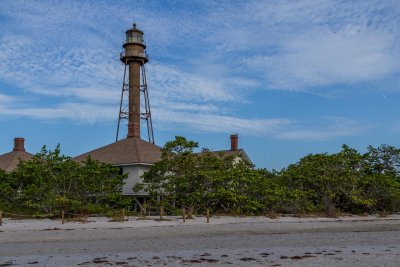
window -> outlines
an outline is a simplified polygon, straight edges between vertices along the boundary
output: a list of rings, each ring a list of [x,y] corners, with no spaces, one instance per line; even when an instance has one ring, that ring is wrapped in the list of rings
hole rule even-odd
[[[126,35],[126,42],[129,43],[144,43],[142,34],[135,32],[131,32]]]

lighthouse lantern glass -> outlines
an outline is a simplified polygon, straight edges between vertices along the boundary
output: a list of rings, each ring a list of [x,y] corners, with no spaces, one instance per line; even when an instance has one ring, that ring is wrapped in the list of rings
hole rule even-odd
[[[144,43],[143,37],[141,33],[135,32],[130,32],[126,34],[126,42],[129,43]]]

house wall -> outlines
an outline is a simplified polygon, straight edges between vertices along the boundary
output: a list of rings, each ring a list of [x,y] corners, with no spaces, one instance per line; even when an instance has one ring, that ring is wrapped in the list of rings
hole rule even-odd
[[[123,191],[123,195],[143,196],[147,196],[150,195],[146,192],[142,191],[134,192],[132,189],[133,186],[140,182],[141,182],[141,178],[140,178],[145,172],[149,170],[150,166],[146,165],[128,165],[126,166],[121,166],[123,171],[123,174],[128,173],[128,177],[124,180]]]

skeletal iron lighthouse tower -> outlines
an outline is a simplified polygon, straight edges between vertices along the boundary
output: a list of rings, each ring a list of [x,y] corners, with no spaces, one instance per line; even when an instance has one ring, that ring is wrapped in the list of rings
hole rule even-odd
[[[145,50],[146,46],[143,37],[144,32],[136,28],[136,24],[134,22],[133,28],[126,31],[126,39],[123,45],[123,51],[120,55],[120,60],[125,64],[125,68],[122,89],[119,115],[116,139],[118,142],[121,124],[127,122],[128,130],[127,137],[129,138],[133,137],[137,138],[141,138],[141,125],[144,124],[147,126],[147,131],[148,141],[154,144],[154,135],[152,125],[149,97],[148,96],[145,65],[149,60],[148,56]]]

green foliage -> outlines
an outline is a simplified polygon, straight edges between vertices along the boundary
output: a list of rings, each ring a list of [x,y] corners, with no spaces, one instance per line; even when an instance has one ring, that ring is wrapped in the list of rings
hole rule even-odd
[[[199,146],[196,142],[186,140],[184,137],[176,137],[175,141],[168,142],[162,150],[162,159],[151,167],[149,171],[143,175],[143,183],[136,185],[134,190],[146,190],[155,199],[160,199],[160,205],[168,206],[172,203],[179,207],[187,207],[190,211],[203,213],[207,209],[214,211],[243,214],[261,214],[266,211],[267,203],[271,209],[281,205],[287,190],[279,186],[266,176],[266,171],[254,170],[250,164],[244,160],[237,161],[233,156],[227,156],[222,153],[213,153],[205,149],[200,153],[193,153],[193,149]]]
[[[9,174],[8,190],[12,193],[12,197],[7,200],[13,210],[17,210],[31,213],[36,212],[40,212],[46,214],[53,214],[58,213],[62,210],[73,213],[86,213],[109,208],[114,208],[119,207],[125,204],[120,192],[125,176],[119,174],[119,169],[110,165],[106,164],[87,158],[87,160],[80,164],[74,161],[69,157],[62,155],[58,145],[54,151],[50,151],[43,147],[39,153],[33,156],[32,160],[25,162],[20,162],[18,166],[13,172]]]
[[[12,198],[14,191],[12,187],[9,175],[4,171],[0,169],[0,209],[3,210],[7,209],[9,205],[8,203]]]
[[[324,212],[330,216],[335,216],[338,211],[354,213],[375,212],[400,212],[400,149],[386,145],[375,148],[369,145],[367,153],[363,154],[345,145],[336,154],[310,154],[280,171],[269,171],[265,169],[256,169],[244,160],[203,149],[201,153],[194,153],[194,149],[198,148],[198,143],[179,136],[173,141],[167,142],[162,149],[162,158],[143,175],[143,182],[134,187],[135,191],[144,190],[150,193],[152,199],[147,204],[152,206],[152,210],[164,206],[166,210],[178,212],[183,206],[191,213],[204,213],[208,209],[214,212],[257,215],[272,213],[299,213]],[[61,154],[59,146],[52,152],[45,147],[28,162],[20,162],[17,168],[11,174],[0,170],[0,210],[42,215],[58,214],[62,210],[73,213],[109,213],[113,209],[120,208],[130,204],[120,193],[125,175],[120,175],[118,168],[88,158],[85,162],[79,163]]]
[[[382,210],[398,211],[399,207],[398,205],[399,183],[396,177],[396,160],[399,152],[395,149],[384,146],[377,149],[369,146],[369,152],[363,155],[343,144],[342,150],[338,153],[329,155],[327,154],[321,154],[309,155],[301,159],[298,163],[291,165],[281,173],[281,178],[290,188],[303,190],[304,191],[309,190],[313,193],[309,200],[317,206],[323,207],[324,212],[328,215],[334,216],[338,207],[341,211],[352,212],[368,212]]]
[[[364,155],[368,166],[368,172],[375,174],[383,174],[391,176],[398,176],[400,169],[400,150],[392,146],[384,145],[379,146],[381,147],[375,148],[369,145],[368,152]]]
[[[223,154],[213,153],[204,148],[201,154],[192,151],[199,146],[196,142],[187,140],[183,137],[176,137],[175,141],[167,142],[162,151],[162,157],[161,161],[153,165],[143,177],[143,183],[136,185],[135,190],[144,190],[150,193],[154,200],[160,200],[159,205],[167,206],[186,207],[195,212],[203,213],[207,209],[216,212],[221,212],[243,214],[263,214],[273,212],[296,213],[324,212],[329,216],[335,216],[338,211],[357,213],[383,211],[398,211],[400,206],[400,186],[399,179],[400,153],[398,149],[384,145],[377,148],[369,147],[367,154],[361,154],[357,151],[343,144],[341,151],[335,154],[309,154],[280,172],[255,169],[243,160],[238,162],[232,157],[228,157]]]

